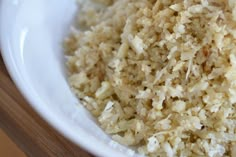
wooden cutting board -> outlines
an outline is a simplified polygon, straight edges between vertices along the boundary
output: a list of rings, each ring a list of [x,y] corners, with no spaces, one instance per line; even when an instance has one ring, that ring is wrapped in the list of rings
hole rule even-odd
[[[26,157],[26,156],[16,145],[12,140],[10,140],[8,136],[3,132],[1,128],[0,129],[0,156],[3,157]]]
[[[15,143],[24,151],[27,156],[32,157],[93,157],[91,155],[77,146],[66,139],[46,123],[30,106],[18,91],[7,72],[2,59],[0,55],[0,126]]]

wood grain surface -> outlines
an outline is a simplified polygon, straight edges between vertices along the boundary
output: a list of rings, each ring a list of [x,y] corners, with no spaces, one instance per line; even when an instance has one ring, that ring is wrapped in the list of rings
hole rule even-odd
[[[1,128],[0,129],[0,156],[3,157],[26,157],[26,156],[12,140],[3,132]]]
[[[24,151],[27,156],[32,157],[93,157],[91,155],[77,146],[66,139],[51,127],[43,120],[35,112],[26,101],[19,92],[10,78],[0,55],[0,126],[15,143]]]

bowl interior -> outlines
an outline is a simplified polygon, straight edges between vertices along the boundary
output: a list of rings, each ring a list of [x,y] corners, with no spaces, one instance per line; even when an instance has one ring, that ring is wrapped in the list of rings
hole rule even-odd
[[[100,156],[109,156],[115,154],[111,156],[138,156],[133,151],[122,146],[111,140],[98,126],[93,118],[82,106],[71,91],[66,78],[65,60],[62,47],[63,39],[68,32],[71,23],[75,14],[77,7],[73,0],[25,0],[3,0],[0,6],[1,16],[0,23],[1,33],[0,31],[2,53],[4,60],[11,75],[16,84],[35,110],[47,121],[63,134],[74,142],[80,145],[91,152]]]

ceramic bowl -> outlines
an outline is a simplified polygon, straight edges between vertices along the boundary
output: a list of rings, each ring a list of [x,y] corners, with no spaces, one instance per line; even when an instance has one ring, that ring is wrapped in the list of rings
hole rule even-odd
[[[76,1],[70,0],[0,0],[0,45],[2,56],[10,75],[23,95],[28,101],[31,106],[51,125],[63,135],[75,143],[97,156],[106,157],[115,157],[138,156],[134,151],[118,144],[115,142],[99,128],[92,116],[84,109],[70,89],[67,80],[64,55],[62,45],[63,40],[68,33],[71,24],[77,9]]]

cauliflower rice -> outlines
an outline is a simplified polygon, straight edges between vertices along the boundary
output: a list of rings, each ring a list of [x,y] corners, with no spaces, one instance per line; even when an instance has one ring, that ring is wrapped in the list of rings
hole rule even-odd
[[[95,0],[83,2],[80,6],[77,21],[83,27],[83,31],[74,27],[70,36],[66,39],[65,46],[70,85],[82,103],[97,119],[102,128],[111,135],[113,139],[124,145],[136,147],[138,152],[151,157],[196,156],[205,156],[214,157],[227,156],[236,157],[236,22],[236,0]]]

